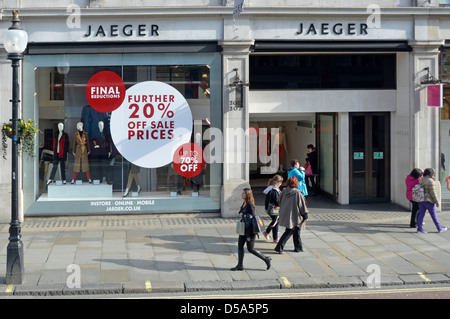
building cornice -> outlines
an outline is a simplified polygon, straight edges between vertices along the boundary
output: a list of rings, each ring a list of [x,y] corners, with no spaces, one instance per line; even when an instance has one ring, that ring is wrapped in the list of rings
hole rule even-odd
[[[232,8],[228,7],[161,7],[121,8],[117,7],[113,8],[99,8],[80,8],[81,16],[90,19],[118,18],[127,19],[138,19],[144,17],[148,17],[163,18],[168,17],[175,18],[202,17],[202,19],[209,18],[228,18],[232,19]],[[346,17],[366,17],[373,12],[365,8],[319,8],[297,7],[246,7],[241,15],[238,19],[249,19],[263,17],[271,18],[288,17],[294,17],[301,18],[315,16]],[[450,16],[450,8],[434,7],[404,7],[400,8],[380,8],[381,17],[402,17],[406,18],[421,17],[426,17],[440,19],[448,19]],[[20,9],[20,15],[22,20],[66,19],[74,12],[65,8],[26,8]],[[9,19],[12,14],[12,9],[1,9],[0,20]]]

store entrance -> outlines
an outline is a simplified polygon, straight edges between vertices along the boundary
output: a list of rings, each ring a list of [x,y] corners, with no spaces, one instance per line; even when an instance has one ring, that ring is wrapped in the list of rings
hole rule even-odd
[[[390,161],[390,120],[389,113],[350,113],[350,203],[385,202],[390,201],[390,190],[389,183],[390,169],[389,165]]]
[[[258,161],[250,161],[249,167],[250,171],[250,184],[252,188],[263,188],[267,187],[268,181],[276,174],[280,174],[286,181],[287,177],[287,172],[291,166],[290,163],[292,159],[297,159],[302,167],[306,163],[307,151],[307,145],[311,144],[316,145],[316,113],[307,113],[299,116],[280,118],[280,120],[269,120],[264,116],[252,116],[249,124],[250,130],[250,134],[254,134],[258,137],[250,140],[255,142],[252,149],[251,146],[250,153],[259,155],[252,157]],[[278,147],[279,156],[276,169],[268,173],[267,168],[273,164],[265,161],[264,154],[270,155],[272,149],[273,139],[275,135],[271,136],[271,129],[277,129],[279,133],[278,137],[279,141],[279,149]],[[263,135],[265,131],[267,134]]]

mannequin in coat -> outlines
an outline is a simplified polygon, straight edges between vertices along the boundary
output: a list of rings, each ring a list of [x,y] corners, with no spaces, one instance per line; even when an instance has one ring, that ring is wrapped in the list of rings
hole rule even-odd
[[[73,184],[76,178],[77,172],[85,172],[88,179],[89,183],[93,183],[92,182],[90,174],[89,169],[88,155],[90,152],[89,138],[87,133],[83,129],[83,123],[78,121],[77,126],[77,130],[74,135],[74,140],[73,147],[72,151],[75,158],[74,165],[74,169],[71,183]]]
[[[58,131],[55,136],[53,140],[53,168],[51,172],[50,177],[47,182],[47,186],[52,183],[59,164],[60,166],[61,174],[61,178],[64,184],[66,184],[66,180],[65,163],[67,159],[67,156],[69,148],[69,139],[68,134],[64,132],[64,124],[59,122],[58,127]]]
[[[98,137],[90,138],[89,140],[91,152],[89,155],[90,161],[90,168],[92,172],[92,178],[100,180],[101,184],[103,177],[109,178],[109,162],[108,160],[111,154],[110,147],[108,141],[105,136],[104,131],[104,122],[99,120],[98,125],[98,130],[95,135]]]

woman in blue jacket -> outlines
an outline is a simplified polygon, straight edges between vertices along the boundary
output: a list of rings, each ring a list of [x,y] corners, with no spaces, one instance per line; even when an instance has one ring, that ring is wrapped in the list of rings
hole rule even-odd
[[[305,170],[304,168],[300,166],[299,162],[296,158],[291,161],[291,167],[288,171],[288,179],[292,176],[296,177],[299,183],[297,188],[302,192],[303,196],[307,196],[308,194],[307,187],[305,181]]]

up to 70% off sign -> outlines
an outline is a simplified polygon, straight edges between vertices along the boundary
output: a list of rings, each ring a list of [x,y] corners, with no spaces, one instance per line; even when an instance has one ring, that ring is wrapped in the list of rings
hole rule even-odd
[[[204,156],[202,148],[198,145],[193,143],[187,143],[180,146],[175,152],[173,158],[173,164],[174,168],[181,176],[189,178],[199,175],[203,170],[205,166]]]

